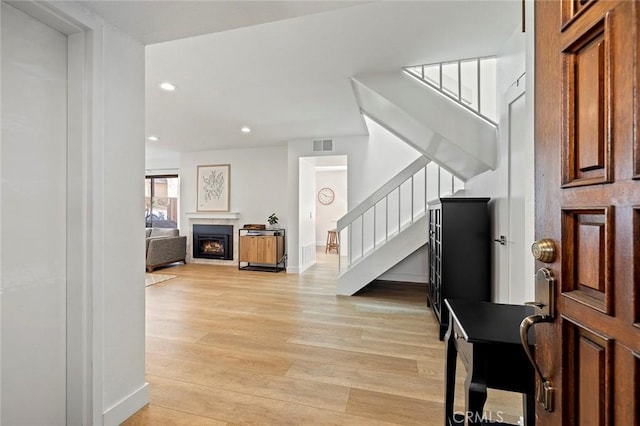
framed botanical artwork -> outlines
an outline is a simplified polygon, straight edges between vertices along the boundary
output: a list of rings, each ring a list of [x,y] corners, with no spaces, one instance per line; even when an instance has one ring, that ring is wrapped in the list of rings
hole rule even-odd
[[[230,211],[230,164],[222,165],[205,165],[197,167],[197,211],[226,212]]]

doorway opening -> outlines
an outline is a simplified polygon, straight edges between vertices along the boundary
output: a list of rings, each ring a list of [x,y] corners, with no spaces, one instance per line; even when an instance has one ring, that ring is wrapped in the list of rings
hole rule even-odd
[[[299,233],[302,258],[300,263],[306,267],[318,262],[338,265],[339,255],[339,241],[331,238],[331,231],[335,231],[337,227],[337,221],[348,212],[348,181],[347,172],[348,168],[346,155],[331,155],[327,156],[307,157],[300,158]]]

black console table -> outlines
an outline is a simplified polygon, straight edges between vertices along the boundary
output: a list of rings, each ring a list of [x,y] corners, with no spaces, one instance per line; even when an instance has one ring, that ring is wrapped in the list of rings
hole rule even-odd
[[[450,314],[449,328],[446,337],[445,425],[462,424],[476,424],[491,420],[496,421],[497,413],[484,413],[483,408],[487,398],[487,388],[491,388],[523,393],[525,425],[535,425],[535,399],[534,395],[535,373],[520,342],[519,325],[526,316],[533,314],[533,308],[529,306],[501,304],[463,300],[454,300],[446,299],[445,303]],[[454,399],[456,360],[459,355],[467,371],[467,377],[465,381],[465,394],[466,407],[465,412],[453,412]],[[529,342],[533,350],[531,336]]]

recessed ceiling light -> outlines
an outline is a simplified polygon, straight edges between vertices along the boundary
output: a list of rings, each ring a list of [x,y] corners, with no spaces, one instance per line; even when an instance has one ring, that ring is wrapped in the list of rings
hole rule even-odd
[[[163,82],[160,84],[160,88],[166,91],[172,91],[176,90],[176,86],[171,83],[167,82]]]
[[[154,142],[159,140],[160,139],[156,136],[149,136],[146,138],[150,141],[154,141]]]
[[[240,129],[241,131],[241,132],[245,133],[249,133],[251,132],[251,128],[247,127],[249,126],[244,126]]]

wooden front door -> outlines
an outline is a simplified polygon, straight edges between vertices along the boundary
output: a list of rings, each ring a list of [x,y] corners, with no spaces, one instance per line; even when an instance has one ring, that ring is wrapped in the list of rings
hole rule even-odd
[[[557,278],[555,318],[552,323],[536,325],[536,357],[542,372],[552,382],[554,407],[550,413],[540,405],[536,406],[537,423],[544,425],[639,425],[640,421],[640,199],[639,87],[638,48],[640,4],[634,1],[561,0],[536,2],[535,102],[536,238],[552,238],[559,254],[552,263],[536,262],[536,269],[547,267]]]

